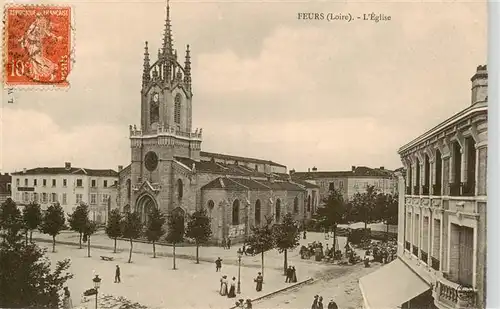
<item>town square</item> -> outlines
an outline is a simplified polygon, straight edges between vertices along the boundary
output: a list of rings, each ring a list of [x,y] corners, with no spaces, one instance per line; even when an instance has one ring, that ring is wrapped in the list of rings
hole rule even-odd
[[[209,2],[161,1],[120,3],[92,0],[69,4],[5,5],[4,87],[0,139],[0,308],[126,309],[241,308],[381,309],[390,308],[461,309],[486,308],[488,169],[488,84],[486,3],[347,3]]]

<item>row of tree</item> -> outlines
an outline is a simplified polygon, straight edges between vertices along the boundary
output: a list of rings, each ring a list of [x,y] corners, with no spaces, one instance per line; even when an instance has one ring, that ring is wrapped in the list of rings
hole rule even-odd
[[[25,243],[28,244],[28,233],[29,235],[29,242],[32,242],[32,232],[38,229],[43,233],[52,236],[53,240],[53,253],[55,250],[55,238],[62,230],[66,228],[65,223],[65,215],[62,207],[58,204],[50,205],[47,210],[43,213],[42,212],[39,204],[35,203],[31,203],[25,206],[21,214],[14,201],[9,198],[2,206],[2,214],[8,217],[14,216],[14,213],[19,212],[20,216],[19,224],[21,224],[21,229],[25,236]]]
[[[54,221],[65,222],[59,217],[55,218],[56,211],[52,210],[43,215],[39,208],[33,205],[27,206],[21,214],[14,201],[9,199],[0,206],[0,232],[2,240],[0,246],[0,308],[60,308],[60,294],[65,283],[74,276],[68,272],[70,265],[68,258],[58,262],[53,271],[49,261],[46,257],[45,250],[28,241],[28,232],[40,228],[47,232],[53,233],[52,225]]]
[[[262,276],[264,276],[264,255],[266,251],[273,249],[277,249],[279,252],[284,254],[284,262],[283,266],[285,275],[288,267],[287,252],[294,249],[299,245],[300,235],[300,230],[298,222],[294,220],[293,214],[287,213],[283,218],[280,223],[273,223],[273,217],[268,217],[266,216],[264,224],[257,226],[252,226],[250,235],[245,239],[245,243],[253,249],[254,253],[261,253],[261,268]]]
[[[196,262],[199,263],[199,246],[208,242],[212,234],[210,224],[210,220],[205,209],[198,210],[188,217],[187,228],[184,224],[184,216],[177,212],[171,212],[166,214],[157,208],[152,208],[147,215],[146,224],[143,224],[137,212],[127,212],[123,214],[117,209],[111,210],[106,227],[106,233],[110,238],[114,239],[114,252],[116,252],[116,242],[118,238],[126,238],[130,241],[129,264],[132,260],[133,241],[145,237],[153,245],[153,257],[156,258],[156,243],[162,240],[173,245],[173,269],[176,269],[175,256],[176,245],[183,242],[187,238],[193,239],[196,245]],[[164,227],[167,222],[167,231]]]
[[[355,222],[363,222],[366,230],[369,223],[378,222],[384,222],[388,226],[391,224],[397,224],[398,220],[398,197],[393,195],[380,192],[377,191],[374,186],[368,186],[364,193],[357,192],[350,200],[345,201],[342,193],[338,190],[332,189],[324,200],[324,206],[317,209],[315,218],[323,230],[328,231],[333,231],[335,240],[335,235],[338,224],[347,224]]]

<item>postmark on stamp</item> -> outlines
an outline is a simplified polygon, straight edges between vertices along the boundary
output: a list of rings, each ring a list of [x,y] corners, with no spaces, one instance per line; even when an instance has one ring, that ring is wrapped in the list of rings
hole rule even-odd
[[[52,5],[6,5],[4,12],[5,16],[4,41],[4,86],[14,88],[51,86],[64,88],[70,86],[67,78],[71,68],[71,39],[72,33],[71,28],[72,12],[70,6]]]

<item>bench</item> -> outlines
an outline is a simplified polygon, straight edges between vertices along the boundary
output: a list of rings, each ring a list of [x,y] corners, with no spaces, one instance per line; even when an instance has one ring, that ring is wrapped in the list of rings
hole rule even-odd
[[[100,256],[102,260],[108,261],[112,261],[115,259],[112,257],[104,256]]]

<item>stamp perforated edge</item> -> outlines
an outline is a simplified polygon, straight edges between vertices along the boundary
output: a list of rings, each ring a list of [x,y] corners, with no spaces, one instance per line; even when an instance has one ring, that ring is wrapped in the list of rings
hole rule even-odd
[[[3,23],[2,40],[2,73],[1,78],[3,90],[40,91],[68,91],[71,87],[71,77],[76,65],[76,51],[75,53],[76,44],[75,9],[73,5],[69,4],[43,3],[18,3],[10,1],[11,2],[5,2],[2,8]],[[7,60],[7,56],[6,52],[7,48],[7,7],[53,7],[70,8],[70,39],[71,43],[69,56],[70,64],[70,69],[66,78],[68,84],[63,86],[54,84],[47,84],[19,85],[9,85],[6,81],[6,75],[9,72],[5,72],[5,63]]]

